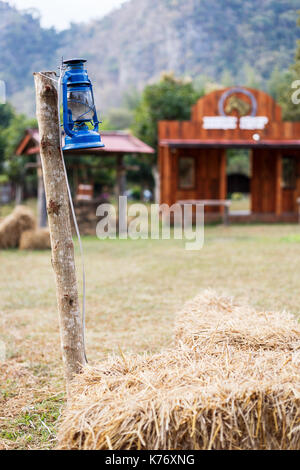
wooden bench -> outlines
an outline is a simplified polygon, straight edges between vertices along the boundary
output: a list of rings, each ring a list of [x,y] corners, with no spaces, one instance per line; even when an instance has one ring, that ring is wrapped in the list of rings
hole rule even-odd
[[[194,205],[200,204],[206,206],[213,206],[224,207],[223,217],[223,221],[224,225],[228,226],[229,224],[229,210],[231,205],[231,201],[227,200],[181,200],[177,202],[177,203],[181,205],[189,204]]]

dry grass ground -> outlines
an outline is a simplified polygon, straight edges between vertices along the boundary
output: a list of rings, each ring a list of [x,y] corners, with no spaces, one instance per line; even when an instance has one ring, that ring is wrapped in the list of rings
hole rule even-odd
[[[210,288],[235,295],[256,307],[262,307],[273,310],[288,310],[299,316],[300,311],[299,290],[300,229],[297,225],[247,225],[227,227],[211,226],[206,228],[205,247],[199,252],[186,252],[182,241],[153,241],[149,240],[131,241],[101,241],[91,238],[84,239],[87,275],[87,339],[88,355],[91,365],[101,361],[108,353],[122,351],[131,352],[158,351],[170,342],[175,313],[187,299],[193,298],[202,288]],[[6,360],[0,364],[0,449],[25,448],[46,449],[55,446],[56,422],[64,402],[64,395],[54,285],[49,252],[22,252],[12,250],[0,252],[0,341],[6,345]]]

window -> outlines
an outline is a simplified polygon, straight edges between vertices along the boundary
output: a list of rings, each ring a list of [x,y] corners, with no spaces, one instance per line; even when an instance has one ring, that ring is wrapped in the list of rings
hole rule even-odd
[[[178,173],[179,189],[194,189],[195,187],[195,158],[193,157],[179,157],[178,162]]]
[[[282,185],[283,189],[293,189],[295,188],[296,172],[296,168],[295,161],[294,157],[286,156],[288,157],[283,157],[282,162]]]

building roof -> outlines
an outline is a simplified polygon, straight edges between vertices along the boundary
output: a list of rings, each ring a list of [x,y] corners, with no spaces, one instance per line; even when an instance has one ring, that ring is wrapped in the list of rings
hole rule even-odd
[[[104,152],[113,153],[133,153],[154,154],[154,149],[149,146],[139,139],[135,137],[131,134],[127,132],[121,131],[102,131],[101,134],[101,139],[105,146],[104,148],[96,149],[88,149],[84,151],[84,153],[91,154],[100,154]],[[82,149],[77,151],[66,151],[65,153],[82,153]]]
[[[115,153],[130,154],[128,153],[137,154],[135,153],[144,154],[153,154],[155,150],[139,139],[135,137],[128,132],[122,131],[103,131],[100,135],[105,146],[104,148],[88,149],[84,150],[68,151],[64,152],[67,154],[89,154],[103,156],[108,153],[112,154]],[[19,155],[30,155],[39,153],[40,139],[38,129],[27,129],[24,136],[17,149],[16,154]]]

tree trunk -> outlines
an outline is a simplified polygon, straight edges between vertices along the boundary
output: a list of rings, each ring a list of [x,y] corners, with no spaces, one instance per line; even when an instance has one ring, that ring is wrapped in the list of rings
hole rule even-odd
[[[46,199],[45,190],[41,165],[40,157],[41,156],[37,155],[37,162],[38,166],[37,166],[38,188],[38,227],[43,228],[47,226],[47,216]]]
[[[67,386],[76,373],[80,372],[85,362],[83,339],[83,334],[79,304],[74,255],[74,250],[69,212],[68,196],[60,147],[60,133],[58,115],[58,97],[55,82],[46,77],[55,78],[55,72],[43,72],[43,75],[38,73],[34,74],[35,80],[37,115],[40,137],[40,150],[46,194],[48,218],[51,237],[52,255],[52,263],[55,275],[58,308],[60,323],[61,343]]]

